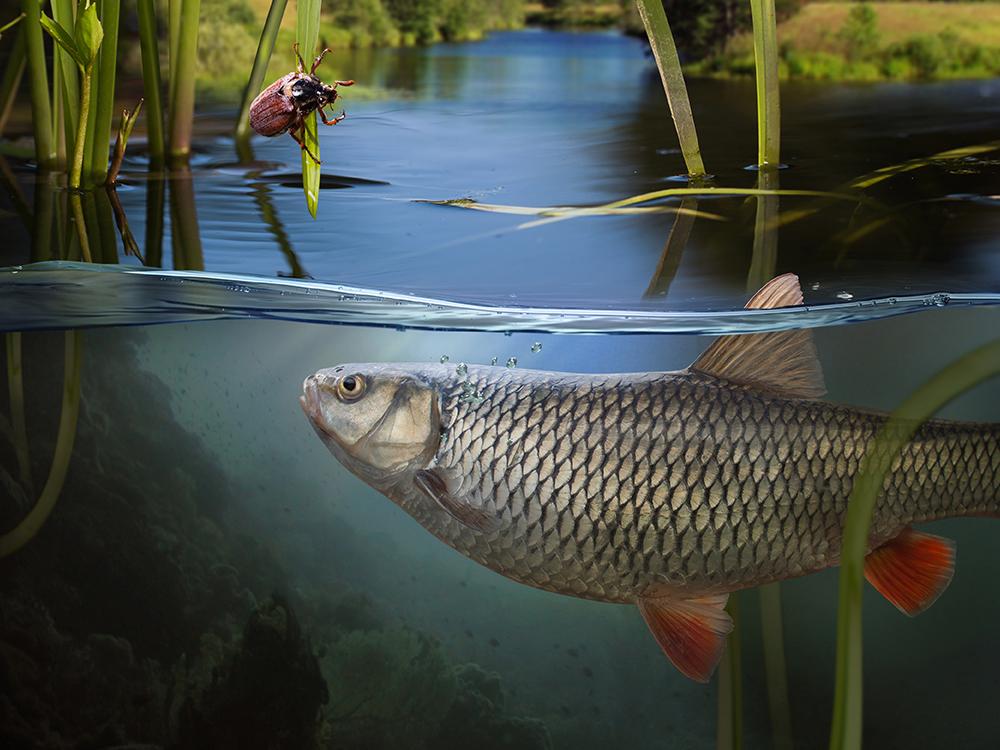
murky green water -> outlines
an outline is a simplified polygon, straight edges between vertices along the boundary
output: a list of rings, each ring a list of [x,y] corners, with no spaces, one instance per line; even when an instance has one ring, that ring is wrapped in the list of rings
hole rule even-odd
[[[810,212],[791,224],[756,232],[757,198],[698,198],[697,208],[717,215],[678,227],[672,214],[574,218],[523,230],[524,217],[415,203],[410,200],[471,197],[483,202],[528,206],[596,204],[670,186],[681,167],[655,76],[638,43],[618,37],[527,32],[499,35],[482,44],[356,55],[351,75],[408,92],[391,101],[349,103],[349,120],[323,133],[325,185],[316,222],[308,217],[296,175],[298,151],[289,139],[254,141],[255,163],[241,165],[227,137],[205,137],[189,176],[147,180],[140,152],[133,153],[118,194],[145,263],[122,255],[104,196],[87,198],[94,258],[122,264],[105,270],[80,264],[59,193],[38,189],[29,165],[10,164],[30,217],[22,224],[16,200],[5,204],[3,262],[71,261],[2,271],[0,322],[8,334],[7,365],[22,359],[27,442],[20,439],[13,401],[0,408],[0,529],[12,528],[44,491],[59,426],[66,340],[78,345],[80,409],[66,482],[46,523],[24,548],[0,562],[0,746],[7,748],[426,748],[711,747],[716,735],[716,686],[687,681],[664,659],[634,607],[582,601],[518,586],[456,554],[338,464],[317,439],[296,402],[304,376],[338,362],[439,361],[486,363],[517,357],[518,367],[582,372],[667,370],[687,366],[717,333],[813,326],[831,400],[889,410],[931,374],[1000,332],[995,193],[999,168],[992,151],[929,160],[864,192],[864,201],[770,196],[768,210]],[[909,620],[869,589],[865,601],[865,734],[869,747],[989,747],[995,738],[1000,650],[991,636],[1000,607],[989,594],[1000,567],[994,548],[996,521],[964,518],[932,526],[959,543],[954,583],[929,612]],[[873,170],[995,138],[995,81],[940,86],[786,87],[783,188],[834,190]],[[795,747],[825,746],[832,700],[837,586],[835,569],[781,585]],[[718,186],[753,187],[753,89],[744,82],[695,82],[691,87],[706,160]],[[745,747],[771,748],[757,593],[742,593]],[[787,270],[801,276],[809,310],[740,313],[747,291]],[[1000,422],[1000,383],[993,380],[952,403],[947,417]],[[156,209],[162,196],[165,221],[158,255]]]

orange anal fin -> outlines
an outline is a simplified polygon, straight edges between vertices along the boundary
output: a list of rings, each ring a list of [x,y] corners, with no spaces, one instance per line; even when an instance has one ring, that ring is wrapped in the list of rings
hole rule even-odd
[[[642,598],[638,600],[638,607],[655,639],[671,662],[686,676],[700,682],[708,682],[724,651],[727,636],[733,628],[732,620],[724,609],[729,595],[724,595],[696,599]]]
[[[908,615],[913,616],[928,608],[948,586],[954,573],[955,545],[951,540],[907,528],[898,536],[870,553],[865,559],[865,577],[889,602]]]

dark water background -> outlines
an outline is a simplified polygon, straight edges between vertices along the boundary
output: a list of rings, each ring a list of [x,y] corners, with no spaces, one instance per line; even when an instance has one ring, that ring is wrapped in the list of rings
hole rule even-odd
[[[587,372],[677,369],[688,365],[719,331],[814,324],[831,400],[888,410],[936,370],[1000,332],[995,193],[1000,164],[993,153],[931,162],[886,181],[867,193],[881,205],[839,202],[777,232],[755,238],[756,198],[699,199],[725,221],[696,220],[687,243],[662,258],[672,215],[579,218],[522,230],[523,218],[415,203],[411,199],[474,198],[484,202],[539,206],[601,203],[673,185],[682,168],[657,78],[638,41],[611,35],[517,32],[466,45],[357,53],[335,72],[399,90],[392,100],[350,102],[346,123],[322,132],[325,182],[318,221],[308,217],[296,174],[299,153],[290,139],[254,140],[255,164],[240,164],[219,113],[206,116],[191,178],[172,181],[161,266],[208,271],[216,277],[146,273],[109,242],[96,247],[122,267],[46,265],[2,272],[5,330],[120,324],[76,332],[35,331],[21,335],[32,488],[23,487],[8,422],[0,439],[3,529],[23,515],[46,479],[58,425],[65,339],[80,337],[82,407],[68,478],[55,509],[36,539],[0,565],[0,746],[7,748],[264,747],[702,748],[715,743],[716,687],[688,682],[663,658],[634,608],[551,595],[506,581],[444,547],[385,499],[346,473],[315,437],[296,402],[303,377],[340,361],[517,361],[520,367]],[[996,521],[966,518],[932,526],[959,542],[956,580],[931,610],[911,621],[868,590],[865,598],[866,740],[870,747],[990,747],[999,730],[1000,648],[995,639]],[[784,88],[784,188],[834,189],[877,168],[996,138],[998,82]],[[836,570],[782,584],[795,747],[825,746],[833,685]],[[719,186],[754,186],[753,86],[738,82],[692,82],[691,93],[707,165]],[[771,747],[755,592],[742,593],[746,747]],[[761,281],[786,270],[800,274],[811,310],[763,318],[732,313]],[[119,196],[146,258],[148,180],[139,148],[127,164]],[[34,243],[9,204],[2,253],[6,265],[64,258],[68,245]],[[953,402],[947,417],[1000,421],[1000,386],[992,381]],[[433,304],[413,304],[405,295],[514,308],[504,315],[469,307],[447,325]],[[604,331],[598,336],[558,335],[552,318],[520,306],[592,309],[594,315],[560,317],[562,327]],[[10,164],[32,208],[40,205],[29,165]],[[645,326],[682,334],[614,335],[645,314]],[[818,206],[816,199],[781,197],[778,211]],[[336,284],[397,294],[378,303]]]

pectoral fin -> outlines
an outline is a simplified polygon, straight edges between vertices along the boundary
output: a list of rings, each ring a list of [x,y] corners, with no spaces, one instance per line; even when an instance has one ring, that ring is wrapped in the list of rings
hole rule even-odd
[[[640,598],[638,602],[639,609],[658,644],[673,664],[685,675],[700,682],[707,682],[721,658],[727,638],[733,627],[732,620],[724,609],[728,598],[727,594],[693,599]]]
[[[421,470],[416,473],[414,481],[417,487],[443,510],[456,520],[468,527],[481,532],[488,532],[497,528],[499,522],[497,518],[482,510],[458,499],[451,495],[448,489],[446,481],[435,470]]]
[[[870,553],[865,560],[865,577],[882,595],[905,614],[913,616],[928,608],[948,586],[954,573],[955,545],[951,540],[907,528],[898,536]]]

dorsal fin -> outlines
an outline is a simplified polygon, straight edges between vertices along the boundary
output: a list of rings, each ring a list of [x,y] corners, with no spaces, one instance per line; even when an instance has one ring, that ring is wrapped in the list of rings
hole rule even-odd
[[[756,386],[780,396],[792,398],[820,398],[825,392],[822,372],[809,329],[752,334],[721,336],[690,366],[691,370],[740,384]],[[746,305],[746,309],[775,308],[802,305],[803,298],[798,278],[793,274],[785,274],[771,280],[754,295]]]

